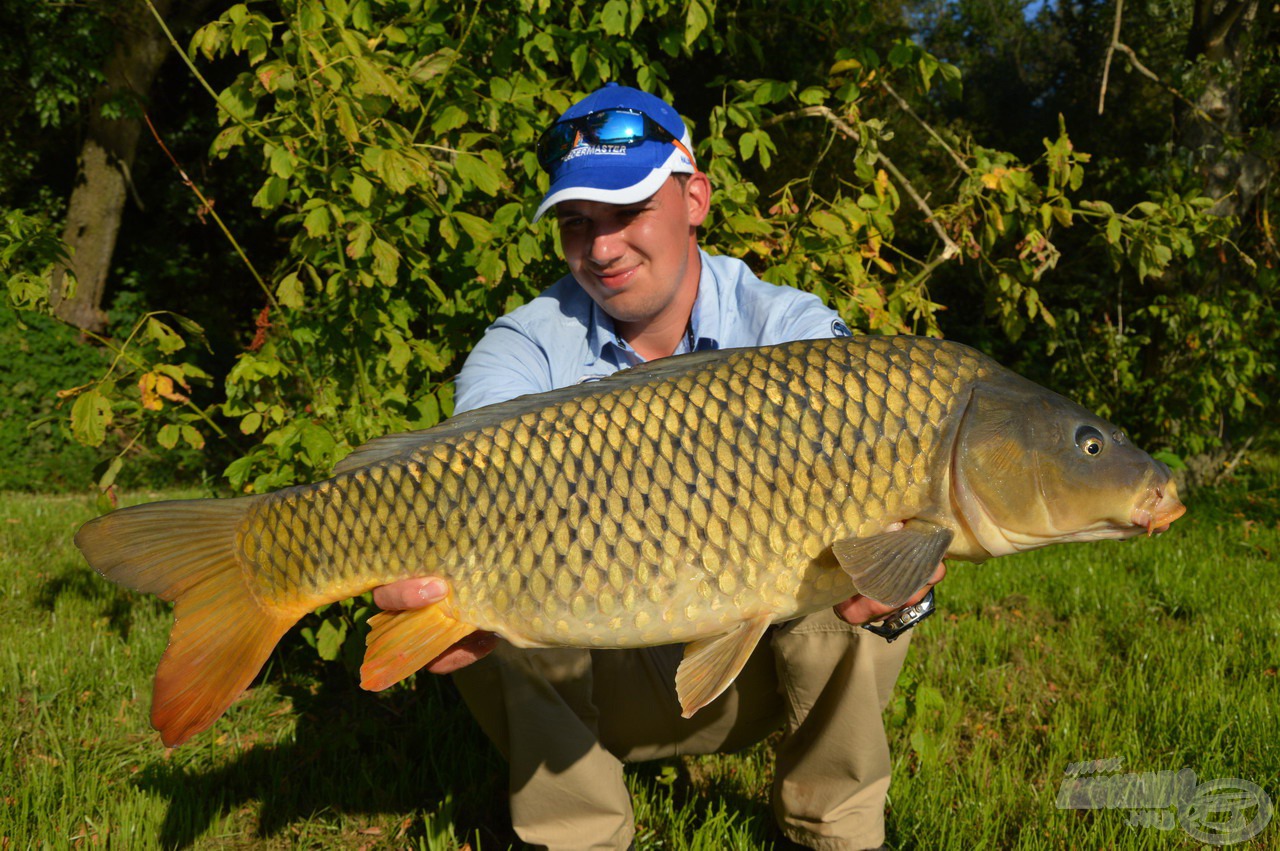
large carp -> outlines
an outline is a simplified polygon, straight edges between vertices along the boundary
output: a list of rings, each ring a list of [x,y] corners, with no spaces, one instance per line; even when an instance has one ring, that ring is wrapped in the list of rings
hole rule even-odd
[[[87,523],[75,537],[89,564],[111,580],[176,602],[171,640],[156,673],[151,721],[171,747],[208,727],[252,680],[285,630],[315,607],[406,577],[432,573],[449,579],[450,597],[426,609],[378,615],[372,619],[362,685],[380,690],[407,676],[474,629],[492,630],[518,647],[573,646],[613,648],[688,642],[676,687],[686,716],[707,704],[732,682],[768,626],[832,605],[857,593],[900,606],[927,581],[942,557],[976,561],[1058,542],[1121,538],[1162,530],[1183,513],[1167,468],[1130,444],[1120,429],[963,345],[929,338],[861,336],[701,353],[655,361],[595,382],[522,398],[459,415],[430,430],[378,438],[349,455],[326,481],[235,499],[160,502],[116,511]]]

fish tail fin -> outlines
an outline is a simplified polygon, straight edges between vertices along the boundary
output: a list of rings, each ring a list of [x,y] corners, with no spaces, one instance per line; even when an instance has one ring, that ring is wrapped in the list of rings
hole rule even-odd
[[[173,630],[155,677],[151,721],[167,746],[175,747],[211,725],[252,681],[281,637],[307,609],[280,610],[263,604],[249,587],[236,551],[236,531],[259,497],[161,502],[123,509],[88,522],[77,534],[74,540],[92,567],[111,581],[175,602]]]
[[[476,627],[453,618],[446,600],[424,608],[380,613],[369,619],[371,630],[368,637],[366,656],[361,668],[362,687],[371,691],[381,691],[400,681],[427,664],[465,636],[475,631]]]

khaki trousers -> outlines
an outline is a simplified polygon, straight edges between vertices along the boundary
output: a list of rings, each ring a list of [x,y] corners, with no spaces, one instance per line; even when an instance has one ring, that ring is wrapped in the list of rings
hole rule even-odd
[[[627,848],[634,835],[633,811],[623,777],[622,762],[739,750],[782,728],[785,735],[777,751],[772,802],[778,824],[790,840],[823,851],[872,848],[884,842],[883,810],[892,768],[881,718],[909,645],[909,634],[890,644],[825,610],[771,629],[728,691],[689,720],[681,717],[673,679],[684,649],[680,645],[624,650],[519,650],[504,643],[489,656],[454,675],[462,695],[482,728],[508,760],[511,816],[517,836],[529,844],[559,851]]]

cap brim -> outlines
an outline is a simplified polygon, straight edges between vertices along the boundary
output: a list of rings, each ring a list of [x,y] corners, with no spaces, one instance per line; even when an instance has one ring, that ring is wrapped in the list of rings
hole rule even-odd
[[[591,167],[586,162],[582,168],[566,168],[552,184],[533,217],[534,222],[538,221],[546,212],[558,203],[573,200],[593,201],[612,204],[630,204],[642,201],[655,194],[672,173],[693,173],[697,170],[678,149],[672,146],[672,152],[664,163],[659,167],[611,165],[607,168]]]

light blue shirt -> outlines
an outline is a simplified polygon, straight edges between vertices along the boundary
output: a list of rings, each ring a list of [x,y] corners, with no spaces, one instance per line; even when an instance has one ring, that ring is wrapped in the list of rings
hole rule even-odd
[[[455,414],[526,395],[597,379],[644,361],[616,331],[612,320],[569,274],[526,304],[496,320],[473,349],[456,380]],[[723,256],[712,256],[700,251],[701,269],[698,294],[691,314],[691,331],[674,354],[703,350],[776,344],[796,340],[851,335],[841,318],[813,294],[760,281],[741,260]]]

